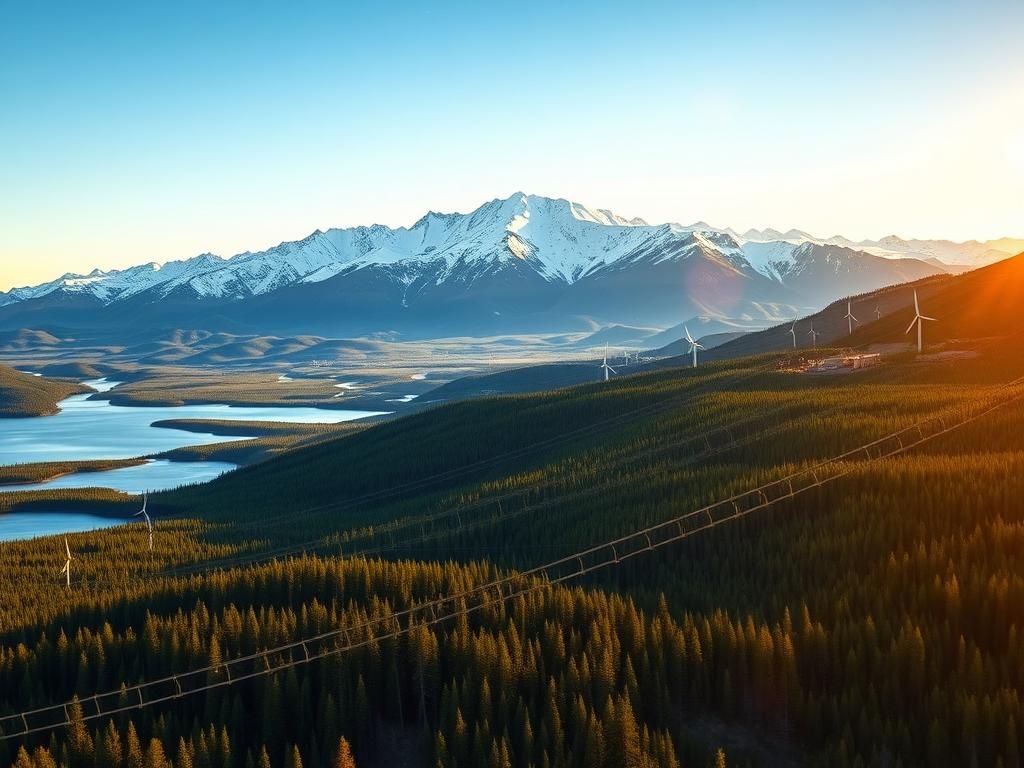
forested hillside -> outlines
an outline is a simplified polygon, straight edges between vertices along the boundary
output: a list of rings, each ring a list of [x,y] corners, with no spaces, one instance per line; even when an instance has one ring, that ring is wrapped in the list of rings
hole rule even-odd
[[[285,455],[203,486],[149,498],[157,525],[152,553],[142,524],[71,536],[72,586],[63,586],[64,540],[47,538],[0,547],[0,712],[0,765],[30,766],[271,766],[562,766],[853,765],[1016,766],[1024,736],[1024,505],[1024,348],[1015,335],[996,344],[978,342],[975,357],[927,363],[904,357],[874,369],[830,377],[792,372],[784,354],[661,371],[550,393],[480,400],[437,408]],[[588,548],[676,519],[647,535],[648,545]]]
[[[49,415],[57,411],[57,402],[73,394],[89,391],[87,387],[71,382],[58,381],[23,373],[4,365],[0,365],[0,418]]]

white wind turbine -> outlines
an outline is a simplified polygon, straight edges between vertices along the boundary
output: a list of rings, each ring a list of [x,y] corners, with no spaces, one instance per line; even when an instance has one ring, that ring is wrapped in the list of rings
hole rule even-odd
[[[880,307],[876,306],[874,313],[876,320],[880,319],[881,315]]]
[[[792,335],[793,348],[796,348],[797,344],[797,338],[795,330],[795,326],[797,321],[796,317],[792,322],[791,327],[788,332]]]
[[[697,353],[698,349],[703,350],[706,348],[697,341],[693,339],[687,327],[684,324],[685,335],[690,347],[689,351],[692,355],[692,367],[697,367]]]
[[[848,305],[847,312],[843,319],[848,319],[848,334],[852,334],[852,327],[854,322],[859,322],[856,317],[852,313],[851,303],[848,299]]]
[[[149,535],[149,548],[151,552],[153,549],[153,527],[150,516],[147,511],[148,496],[148,492],[144,492],[143,507],[132,517],[143,517],[147,526]]]
[[[603,362],[601,366],[604,372],[604,380],[607,381],[609,380],[609,372],[616,375],[616,371],[608,364],[607,353],[607,344],[604,353],[604,357]]]
[[[71,585],[70,578],[70,568],[72,559],[67,538],[65,536],[66,562],[61,570],[61,574],[66,576],[66,584],[69,589]]]
[[[817,337],[821,334],[814,329],[812,325],[808,333],[812,338],[812,346],[816,348]]]
[[[916,290],[915,288],[914,293],[915,316],[905,332],[908,335],[916,323],[917,327],[917,336],[918,350],[919,354],[923,351],[922,336],[922,329],[923,321],[935,321],[936,318],[925,316],[921,314]]]

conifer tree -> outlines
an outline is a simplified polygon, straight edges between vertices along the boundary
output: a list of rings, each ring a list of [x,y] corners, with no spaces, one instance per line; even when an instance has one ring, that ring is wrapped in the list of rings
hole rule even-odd
[[[356,764],[348,741],[343,736],[339,740],[335,759],[332,768],[356,768]]]

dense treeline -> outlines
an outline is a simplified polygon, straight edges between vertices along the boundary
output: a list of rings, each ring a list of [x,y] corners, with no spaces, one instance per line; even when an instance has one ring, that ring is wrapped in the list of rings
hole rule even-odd
[[[179,764],[254,765],[265,750],[272,765],[293,765],[293,751],[309,766],[329,765],[342,734],[350,740],[358,757],[389,764],[395,748],[429,751],[438,765],[673,766],[688,746],[678,735],[678,718],[709,706],[716,681],[710,650],[715,634],[753,631],[749,680],[753,706],[768,720],[794,679],[791,628],[734,625],[723,615],[698,623],[690,615],[676,621],[664,603],[653,615],[643,614],[627,599],[579,589],[551,588],[434,628],[419,626],[399,639],[374,642],[361,649],[219,691],[166,710],[133,714],[104,723],[79,723],[65,735],[36,744],[65,764],[113,766],[153,738]],[[485,582],[495,575],[491,566],[426,565],[404,562],[302,559],[176,585],[142,600],[128,600],[51,623],[32,646],[20,643],[0,654],[0,686],[6,700],[26,706],[112,688],[124,680],[157,677],[220,661],[341,626],[353,626],[430,597]]]
[[[706,765],[724,745],[731,764],[1017,766],[1024,730],[1024,576],[1024,410],[1013,404],[903,456],[875,463],[853,459],[850,475],[751,517],[622,564],[575,588],[547,587],[519,600],[268,677],[34,740],[2,757],[18,765],[330,766],[345,736],[360,765],[525,766]],[[530,567],[778,477],[936,413],[954,418],[959,406],[1006,395],[998,385],[1024,373],[1024,362],[1013,356],[887,368],[825,380],[761,370],[759,360],[654,374],[575,391],[469,403],[439,409],[300,451],[204,487],[157,497],[153,508],[202,515],[159,520],[154,552],[148,553],[141,525],[73,536],[75,584],[70,592],[57,586],[63,544],[48,538],[0,547],[0,707],[5,712],[81,697],[132,682],[196,668],[374,617],[484,582],[504,569]],[[244,567],[246,560],[306,539],[324,544],[323,555]],[[201,562],[223,562],[225,569],[178,578],[168,569]],[[336,557],[395,540],[383,560]],[[440,514],[449,522],[422,537],[399,535]],[[432,485],[430,475],[501,456]],[[556,436],[597,422],[607,426],[560,441]],[[738,442],[700,443],[727,430]]]
[[[86,460],[51,462],[38,462],[0,466],[0,486],[42,482],[68,474],[79,472],[98,472],[144,464],[144,459],[101,459],[99,460]]]

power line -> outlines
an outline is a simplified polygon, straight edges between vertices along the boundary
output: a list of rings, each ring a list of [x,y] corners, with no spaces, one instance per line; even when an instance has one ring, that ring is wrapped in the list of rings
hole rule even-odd
[[[163,578],[178,578],[203,574],[222,569],[247,566],[271,561],[281,557],[335,550],[337,554],[351,557],[378,555],[397,550],[408,551],[410,545],[482,528],[505,520],[598,493],[611,484],[596,485],[508,511],[503,510],[501,503],[513,498],[525,497],[544,487],[545,483],[539,481],[514,491],[469,502],[425,516],[405,519],[395,524],[384,525],[342,540],[322,536],[318,538],[252,554],[208,560],[194,565],[158,571],[143,575],[113,579],[83,580],[85,587],[122,584],[131,579],[151,581]],[[712,429],[707,432],[663,444],[623,456],[604,469],[612,468],[635,462],[647,457],[690,444],[703,449],[670,466],[676,467],[687,466],[708,457],[727,452],[783,430],[789,422],[779,418],[785,411],[798,411],[794,416],[803,415],[805,408],[784,404],[771,410]],[[468,525],[462,522],[462,513],[497,504],[498,515]],[[373,547],[348,546],[363,539],[369,544],[385,537],[388,543]],[[436,523],[445,520],[456,520],[456,526],[435,531]],[[814,413],[819,418],[842,411],[842,406]],[[402,540],[395,540],[395,532],[414,529],[414,534]],[[759,431],[754,429],[766,423],[770,425]],[[716,446],[720,435],[725,439]]]
[[[529,444],[500,454],[414,480],[374,491],[370,491],[352,498],[285,512],[278,515],[261,518],[258,522],[244,524],[240,527],[260,527],[279,520],[289,520],[299,516],[326,511],[344,511],[361,506],[367,503],[402,495],[403,493],[459,477],[501,462],[529,455],[565,442],[613,427],[638,416],[652,416],[671,409],[680,402],[702,393],[718,391],[723,382],[719,379],[709,380],[705,377],[697,385],[662,400],[647,404]],[[720,378],[731,379],[737,384],[754,380],[757,376],[772,370],[767,362],[753,368],[751,373],[724,375]]]
[[[209,666],[97,694],[82,700],[84,721],[149,707],[269,674],[402,635],[418,625],[434,625],[621,562],[774,505],[841,478],[865,464],[898,455],[978,419],[1024,397],[1020,390],[1000,400],[964,406],[962,417],[933,416],[848,451],[736,495],[663,522],[541,565],[350,627],[344,627]],[[20,723],[21,731],[0,734],[0,741],[71,725],[70,701],[0,717],[0,725]],[[1024,381],[1023,376],[1003,386],[1006,390]],[[283,653],[289,658],[270,661]],[[87,704],[95,711],[84,711]]]

